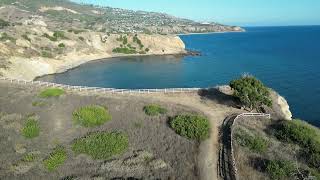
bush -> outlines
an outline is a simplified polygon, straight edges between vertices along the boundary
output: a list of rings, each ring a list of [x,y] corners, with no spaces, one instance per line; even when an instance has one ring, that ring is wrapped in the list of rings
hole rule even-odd
[[[80,126],[88,127],[92,127],[101,125],[108,121],[110,121],[112,117],[111,116],[107,110],[106,108],[99,106],[95,105],[91,105],[91,106],[82,107],[73,112],[73,118],[76,123],[82,125]]]
[[[287,178],[292,176],[295,170],[295,167],[293,163],[288,161],[278,160],[272,160],[274,161],[269,161],[267,164],[267,169],[266,167],[267,172],[270,176],[271,178],[275,180]]]
[[[44,37],[48,38],[50,41],[57,41],[58,40],[57,37],[52,36],[54,37],[52,37],[46,33],[44,33],[43,36]]]
[[[150,50],[151,49],[147,48],[146,47],[145,52],[149,52]]]
[[[1,29],[5,27],[10,26],[10,23],[2,19],[0,19],[0,29]]]
[[[34,119],[35,118],[29,117],[24,125],[23,129],[22,130],[22,134],[25,138],[29,138],[29,139],[33,138],[38,137],[40,132],[40,128],[38,123],[39,122]]]
[[[174,129],[176,133],[182,136],[186,137],[190,139],[203,140],[209,137],[210,125],[208,119],[202,116],[196,115],[180,115],[173,118],[174,119],[170,121],[170,126]]]
[[[57,39],[61,38],[62,39],[67,39],[65,36],[64,32],[62,31],[56,31],[53,33],[53,37],[55,37]]]
[[[21,35],[21,37],[30,42],[31,42],[31,39],[27,36],[29,35],[23,34],[25,35]]]
[[[81,138],[75,141],[72,145],[72,150],[77,154],[85,154],[89,155],[94,159],[108,159],[115,155],[118,155],[124,153],[127,149],[129,144],[128,137],[127,135],[122,133],[116,132],[109,133],[107,132],[98,132],[85,137]]]
[[[79,40],[84,41],[85,39],[84,38],[80,36],[79,39]]]
[[[243,130],[240,129],[236,131],[235,136],[236,142],[240,145],[244,147],[246,147],[253,151],[258,153],[262,153],[266,151],[268,147],[268,141],[259,136],[253,136]]]
[[[58,146],[60,147],[57,147],[43,163],[47,170],[52,171],[53,171],[65,162],[67,158],[67,155],[64,147]]]
[[[63,43],[61,43],[57,46],[60,48],[65,48],[65,44]]]
[[[56,88],[49,88],[41,92],[39,96],[42,98],[58,97],[65,93],[66,92],[62,89]]]
[[[53,56],[50,52],[46,51],[42,51],[41,54],[42,57],[49,58],[53,58]]]
[[[8,40],[15,43],[16,41],[16,39],[8,35],[8,34],[4,32],[4,33],[1,34],[0,41],[7,41]]]
[[[303,121],[299,120],[296,120],[292,121],[282,121],[277,127],[275,136],[280,140],[286,142],[293,143],[297,144],[303,148],[303,155],[306,160],[311,167],[318,168],[320,171],[320,130],[317,128]]]
[[[29,153],[25,155],[24,156],[22,159],[23,162],[33,162],[37,159],[37,155],[32,153]]]
[[[138,52],[134,49],[130,49],[126,47],[120,47],[113,49],[112,53],[113,52],[115,53],[130,54],[135,54]]]
[[[165,114],[167,111],[166,109],[161,107],[161,106],[153,104],[151,105],[145,106],[143,109],[145,113],[146,114],[150,116],[156,116],[161,114]]]
[[[231,81],[230,84],[231,87],[234,91],[234,96],[238,98],[240,98],[239,99],[243,105],[251,110],[260,108],[263,105],[271,106],[272,102],[270,98],[270,93],[268,89],[262,82],[251,76],[244,76],[239,79]]]

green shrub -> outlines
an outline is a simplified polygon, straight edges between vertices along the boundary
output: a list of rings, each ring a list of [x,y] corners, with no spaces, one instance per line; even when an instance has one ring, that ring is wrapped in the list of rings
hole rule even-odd
[[[43,37],[47,38],[51,41],[57,41],[58,40],[56,36],[55,38],[53,35],[53,37],[49,35],[46,33],[45,34],[44,32]]]
[[[23,162],[33,162],[37,159],[37,155],[33,153],[29,153],[25,155],[24,156],[22,159]]]
[[[82,138],[75,140],[75,141],[72,145],[72,150],[77,154],[86,154],[90,156],[94,159],[108,159],[115,155],[118,155],[124,153],[127,149],[129,144],[128,137],[127,135],[122,133],[116,132],[109,133],[107,132],[98,132],[93,134],[92,134]]]
[[[16,39],[8,35],[8,34],[4,32],[4,33],[1,34],[0,41],[7,41],[8,40],[15,43],[16,41]]]
[[[115,53],[130,54],[135,54],[138,52],[134,49],[130,49],[126,47],[120,47],[113,49],[112,53],[113,52]]]
[[[0,19],[0,29],[1,29],[5,27],[10,26],[10,23],[2,19]]]
[[[67,31],[71,33],[72,32],[75,34],[79,34],[83,32],[85,32],[85,30],[78,30],[74,29],[70,29]]]
[[[146,47],[145,52],[149,52],[150,50],[151,49],[147,48]]]
[[[42,98],[58,97],[65,93],[66,92],[62,89],[56,88],[49,88],[44,90],[38,95]]]
[[[176,133],[182,136],[186,137],[190,139],[203,140],[209,137],[210,125],[208,119],[205,117],[197,115],[179,115],[172,119],[170,122],[171,127],[176,131]]]
[[[22,130],[22,135],[26,138],[30,138],[28,139],[34,138],[39,136],[40,131],[40,127],[38,123],[39,122],[34,119],[35,118],[29,117],[24,125],[24,126]]]
[[[49,58],[53,58],[53,56],[50,52],[46,51],[42,51],[41,54],[42,57]]]
[[[25,35],[21,35],[21,37],[30,42],[31,42],[31,40],[28,36],[27,34],[23,34]]]
[[[66,161],[67,157],[66,151],[64,147],[59,146],[50,154],[48,158],[43,161],[43,163],[47,170],[52,171],[56,170],[56,169]]]
[[[266,151],[268,147],[268,141],[263,138],[259,136],[255,135],[256,136],[251,135],[243,130],[241,129],[240,129],[236,131],[235,136],[236,142],[240,145],[244,147],[246,147],[253,151],[258,153],[262,153]]]
[[[238,98],[240,98],[239,99],[243,105],[251,110],[260,108],[263,105],[271,106],[272,102],[270,98],[270,93],[268,89],[262,82],[251,76],[244,76],[239,79],[235,80],[234,80],[230,82],[230,86],[234,91],[234,96]]]
[[[84,38],[80,36],[79,39],[79,40],[84,41],[85,39]]]
[[[317,128],[303,121],[299,120],[296,120],[292,121],[282,121],[277,127],[275,136],[280,140],[286,142],[297,144],[303,148],[303,157],[306,158],[307,163],[312,167],[317,168],[320,170],[320,130]]]
[[[63,43],[61,43],[57,46],[60,48],[65,48],[65,44]]]
[[[47,103],[40,101],[34,101],[33,103],[32,101],[32,106],[37,107],[41,107],[45,105]]]
[[[100,106],[94,105],[90,105],[92,106],[88,106],[82,107],[73,112],[73,118],[76,123],[82,125],[80,126],[88,127],[92,127],[101,125],[111,120],[112,117],[111,116],[107,110],[106,108]]]
[[[53,33],[53,37],[55,37],[57,39],[61,38],[62,39],[67,39],[65,36],[64,32],[62,31],[56,31]]]
[[[268,161],[266,170],[267,172],[273,180],[275,180],[287,178],[292,176],[295,170],[295,167],[293,163],[288,161],[278,160],[272,160],[274,161]]]
[[[145,106],[143,109],[145,113],[146,114],[150,116],[156,116],[161,114],[165,114],[167,111],[167,109],[163,108],[162,107],[158,105],[153,104],[151,105]]]

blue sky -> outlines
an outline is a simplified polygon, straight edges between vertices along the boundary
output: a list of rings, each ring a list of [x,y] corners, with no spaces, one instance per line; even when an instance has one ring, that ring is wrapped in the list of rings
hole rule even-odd
[[[74,0],[72,1],[108,6],[128,9],[163,12],[177,16],[191,19],[199,21],[213,21],[228,24],[246,26],[261,26],[284,25],[320,25],[320,0]]]

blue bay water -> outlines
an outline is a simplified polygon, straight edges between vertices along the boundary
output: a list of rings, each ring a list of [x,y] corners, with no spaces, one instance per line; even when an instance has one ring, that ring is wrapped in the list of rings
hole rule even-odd
[[[296,118],[301,118],[320,127],[320,26],[302,26],[300,27],[264,27],[246,28],[248,32],[240,33],[202,34],[181,36],[188,49],[196,50],[202,52],[202,56],[196,57],[190,57],[160,56],[115,58],[102,61],[91,62],[61,74],[51,75],[40,78],[42,80],[73,85],[82,85],[100,87],[129,88],[159,88],[182,87],[210,87],[225,84],[244,73],[248,73],[257,77],[261,80],[268,86],[276,90],[288,100],[291,110]]]

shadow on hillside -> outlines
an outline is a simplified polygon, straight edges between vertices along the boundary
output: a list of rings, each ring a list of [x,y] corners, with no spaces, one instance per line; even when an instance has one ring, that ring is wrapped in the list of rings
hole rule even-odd
[[[211,88],[209,89],[203,89],[199,90],[198,95],[201,96],[202,99],[205,99],[213,101],[219,104],[221,104],[232,107],[237,108],[241,108],[239,100],[234,97],[230,95],[228,95],[222,92],[215,88]]]

